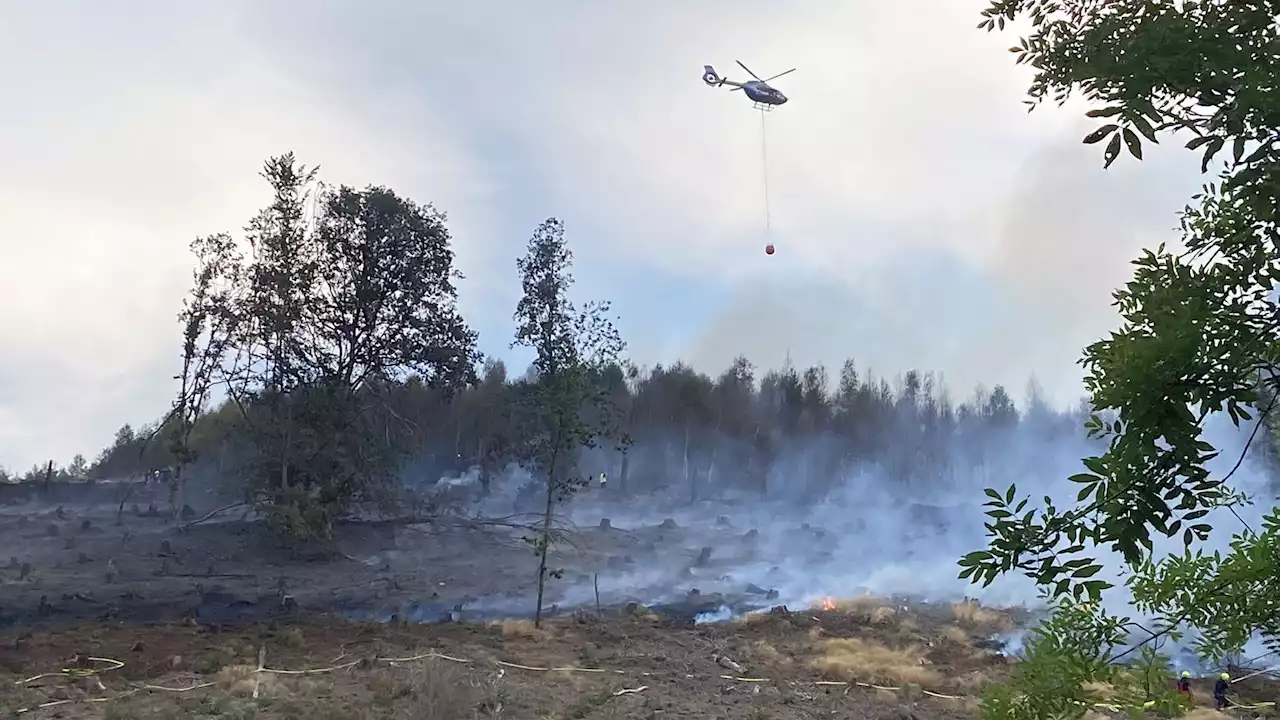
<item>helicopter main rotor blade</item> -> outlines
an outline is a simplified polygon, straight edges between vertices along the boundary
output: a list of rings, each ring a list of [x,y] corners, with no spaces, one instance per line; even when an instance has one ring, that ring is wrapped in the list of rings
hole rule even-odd
[[[742,63],[737,60],[734,61],[756,80],[760,80],[760,78],[753,72]]]
[[[789,70],[782,73],[780,73],[769,78],[763,81],[767,83],[775,79],[783,76],[795,71],[798,68],[793,68]]]

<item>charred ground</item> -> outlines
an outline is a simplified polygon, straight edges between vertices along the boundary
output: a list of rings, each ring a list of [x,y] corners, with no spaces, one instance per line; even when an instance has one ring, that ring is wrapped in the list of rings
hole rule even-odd
[[[4,707],[63,717],[329,717],[716,717],[812,717],[855,706],[895,711],[901,701],[894,692],[843,684],[853,680],[895,688],[907,682],[943,694],[964,694],[1004,667],[989,637],[1012,630],[1021,616],[978,607],[858,598],[835,610],[785,609],[765,570],[759,577],[744,574],[745,558],[769,554],[756,531],[721,516],[700,529],[671,522],[627,529],[602,521],[558,545],[553,556],[565,579],[552,585],[553,618],[543,630],[531,627],[534,555],[518,527],[447,517],[428,524],[384,521],[340,525],[334,553],[310,558],[280,549],[260,523],[235,518],[180,527],[152,507],[161,489],[129,492],[129,502],[51,506],[24,501],[0,516],[0,539],[11,551],[0,576],[3,666]],[[125,664],[91,678],[71,679],[57,671],[76,667],[76,658],[109,658]],[[794,527],[791,544],[823,559],[822,528]],[[923,696],[915,699],[940,713],[964,714],[972,701]],[[269,668],[294,670],[344,665],[340,671],[307,675],[254,674],[262,650]],[[697,615],[727,611],[740,616],[730,622],[696,624]],[[415,657],[431,651],[469,663],[431,656],[396,664],[384,659]],[[583,590],[605,584],[599,605]],[[620,589],[610,578],[638,576]],[[181,692],[144,687],[198,688]],[[46,671],[56,675],[20,683]]]

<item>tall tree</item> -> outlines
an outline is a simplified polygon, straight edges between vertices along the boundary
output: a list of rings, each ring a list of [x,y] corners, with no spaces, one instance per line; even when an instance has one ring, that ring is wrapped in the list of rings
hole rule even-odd
[[[169,499],[172,520],[178,522],[184,505],[184,478],[187,466],[198,458],[191,436],[205,412],[229,349],[232,338],[230,331],[236,320],[233,309],[237,286],[241,284],[242,257],[231,236],[221,234],[197,239],[190,247],[196,258],[192,287],[179,315],[182,326],[182,359],[178,392],[169,416],[162,425],[169,425],[167,436],[172,462]]]
[[[225,357],[212,365],[244,418],[244,434],[248,447],[249,496],[279,529],[298,539],[327,538],[333,522],[360,500],[377,499],[406,458],[409,448],[391,422],[402,422],[388,400],[388,390],[411,375],[448,396],[474,378],[475,338],[457,311],[453,256],[443,214],[376,186],[361,190],[317,185],[315,170],[303,167],[289,154],[268,160],[263,174],[273,188],[273,201],[249,225],[246,236],[252,252],[246,263],[238,262],[226,237],[217,244],[214,281],[232,286],[213,301],[201,294],[209,280],[198,274],[192,298],[204,302],[206,314],[228,320],[215,328],[216,347],[225,348]]]
[[[1213,476],[1206,466],[1219,452],[1202,434],[1206,419],[1221,412],[1239,424],[1268,416],[1273,402],[1260,403],[1259,385],[1276,385],[1280,312],[1274,288],[1280,275],[1280,136],[1280,42],[1277,25],[1280,3],[1273,0],[1190,0],[1186,2],[997,0],[986,9],[980,27],[990,30],[1024,19],[1032,31],[1009,50],[1036,69],[1028,104],[1052,98],[1060,103],[1077,91],[1097,106],[1087,114],[1103,121],[1083,142],[1105,143],[1104,166],[1110,166],[1126,151],[1140,161],[1144,144],[1180,133],[1193,136],[1185,145],[1201,155],[1201,171],[1222,168],[1182,213],[1182,250],[1148,249],[1134,264],[1134,278],[1114,294],[1123,322],[1117,333],[1086,348],[1084,360],[1094,413],[1087,425],[1094,436],[1106,442],[1106,452],[1084,460],[1085,471],[1071,478],[1080,491],[1065,508],[1032,506],[1012,488],[990,491],[991,545],[962,559],[963,575],[984,583],[1012,570],[1028,574],[1065,605],[1069,598],[1098,598],[1110,585],[1093,577],[1101,568],[1091,551],[1101,545],[1118,549],[1132,572],[1130,584],[1138,608],[1159,618],[1160,630],[1149,634],[1133,628],[1144,641],[1192,628],[1200,633],[1199,651],[1207,658],[1223,657],[1253,635],[1280,636],[1280,516],[1273,508],[1258,529],[1236,522],[1231,552],[1206,554],[1194,547],[1215,530],[1205,516],[1216,507],[1235,507],[1247,499],[1227,484],[1234,472]],[[1186,553],[1166,558],[1154,556],[1152,536],[1180,537]],[[1079,656],[1087,649],[1067,642],[1046,645]],[[1107,621],[1100,610],[1078,621],[1104,627]],[[1214,161],[1225,148],[1231,152],[1215,167]]]
[[[597,446],[602,440],[619,438],[618,412],[602,374],[617,363],[625,346],[608,316],[608,303],[591,303],[578,310],[570,299],[572,255],[565,242],[563,222],[551,217],[539,226],[528,243],[527,253],[516,262],[524,290],[513,317],[518,325],[513,346],[529,347],[536,353],[533,376],[522,393],[526,440],[521,450],[522,461],[545,481],[544,508],[539,529],[531,540],[538,559],[535,625],[541,624],[546,581],[549,575],[558,577],[560,571],[548,569],[548,554],[556,535],[554,507],[589,481],[579,473],[576,460],[581,448]]]

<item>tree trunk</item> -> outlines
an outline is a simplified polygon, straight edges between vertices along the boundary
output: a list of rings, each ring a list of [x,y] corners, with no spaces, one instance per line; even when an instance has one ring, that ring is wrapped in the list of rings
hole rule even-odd
[[[169,502],[173,521],[176,526],[181,523],[181,515],[183,504],[183,476],[184,464],[180,460],[173,468],[170,480],[169,495]]]
[[[537,594],[535,614],[535,627],[541,628],[545,586],[547,573],[547,558],[551,542],[551,535],[556,484],[555,483],[558,461],[560,436],[557,432],[547,477],[545,510],[539,540],[539,561],[537,581]]]
[[[619,494],[625,496],[627,492],[627,484],[629,473],[629,453],[624,451],[621,462],[620,477]]]
[[[716,424],[715,431],[712,441],[711,457],[710,457],[707,476],[707,485],[714,493],[714,472],[720,436],[721,420],[719,417]]]
[[[771,464],[766,457],[766,461],[762,465],[760,472],[760,498],[764,500],[767,496],[768,486],[768,470]],[[757,425],[753,438],[753,449],[757,446],[761,426]]]
[[[685,427],[685,434],[683,454],[683,472],[684,480],[688,486],[690,491],[690,502],[696,502],[698,499],[696,477],[691,475],[690,470],[689,454],[690,436],[689,424],[686,420]]]
[[[285,402],[285,412],[286,416],[283,431],[280,452],[281,459],[280,478],[280,490],[282,494],[288,489],[290,480],[288,471],[289,455],[289,443],[291,439],[291,427],[292,409],[290,404]]]

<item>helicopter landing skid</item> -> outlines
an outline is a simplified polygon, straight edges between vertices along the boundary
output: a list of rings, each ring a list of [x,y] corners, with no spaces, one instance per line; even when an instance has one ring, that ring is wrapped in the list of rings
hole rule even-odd
[[[773,108],[773,105],[758,102],[753,104],[753,108],[758,110],[762,112],[772,112]]]

